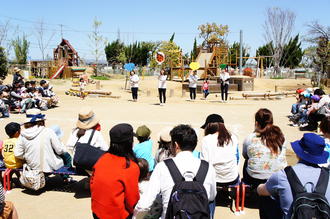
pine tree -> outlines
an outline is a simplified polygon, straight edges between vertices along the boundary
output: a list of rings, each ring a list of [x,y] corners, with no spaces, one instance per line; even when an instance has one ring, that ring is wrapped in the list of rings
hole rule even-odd
[[[196,61],[194,60],[196,59],[198,54],[196,53],[198,53],[197,42],[196,38],[194,39],[193,50],[191,52],[190,56],[192,61]]]
[[[174,32],[171,37],[170,40],[170,42],[173,42],[174,41],[175,33],[176,32]]]
[[[283,51],[283,55],[281,60],[280,65],[281,66],[292,68],[294,68],[298,66],[302,60],[303,55],[303,51],[301,48],[301,42],[299,42],[299,34],[293,39],[291,38],[287,45],[286,44]]]

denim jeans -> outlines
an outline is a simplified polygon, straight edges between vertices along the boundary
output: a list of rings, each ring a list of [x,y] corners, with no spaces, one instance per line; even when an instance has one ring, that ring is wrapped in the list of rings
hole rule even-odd
[[[210,217],[212,219],[214,218],[214,216],[216,205],[215,200],[211,202],[209,202]]]

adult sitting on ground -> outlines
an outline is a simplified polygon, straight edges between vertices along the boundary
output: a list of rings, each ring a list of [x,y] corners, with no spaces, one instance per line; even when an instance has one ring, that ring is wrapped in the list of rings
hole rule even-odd
[[[49,109],[50,108],[57,105],[58,103],[58,98],[54,92],[52,90],[52,86],[50,86],[48,81],[44,80],[41,80],[40,83],[40,87],[38,89],[41,95],[43,100],[47,101],[47,105]]]
[[[314,91],[314,95],[318,95],[321,99],[320,98],[319,102],[309,114],[308,117],[308,126],[300,128],[304,131],[306,130],[309,131],[313,131],[317,130],[318,122],[322,120],[326,115],[329,109],[330,99],[329,95],[326,95],[324,91],[321,89],[317,89]]]
[[[75,146],[77,142],[84,143],[88,143],[88,142],[90,138],[93,134],[90,145],[100,149],[106,152],[109,148],[109,146],[105,141],[100,131],[100,127],[99,120],[96,116],[92,109],[89,107],[85,107],[80,110],[78,117],[78,120],[76,124],[76,128],[74,128],[67,142],[67,148],[74,152],[75,152]],[[92,172],[86,171],[90,174]],[[84,172],[83,170],[80,171]],[[79,172],[79,167],[78,170]]]
[[[201,164],[201,160],[193,156],[193,151],[197,144],[197,136],[194,130],[188,125],[178,125],[170,132],[172,143],[171,150],[175,156],[173,160],[181,174],[186,180],[192,180],[196,175]],[[174,182],[167,166],[164,161],[156,165],[149,182],[151,186],[142,196],[136,208],[136,212],[148,211],[159,193],[161,193],[163,205],[162,219],[165,218],[167,209],[174,183]],[[209,165],[206,177],[203,184],[207,194],[208,200],[213,203],[216,195],[216,189],[215,172],[213,166]],[[205,211],[206,209],[200,209]]]
[[[20,69],[17,67],[16,66],[13,70],[14,73],[13,78],[13,83],[12,83],[13,85],[17,83],[21,84],[22,85],[24,84],[24,80],[23,82],[24,77],[20,74],[21,69]]]
[[[134,207],[139,199],[139,189],[138,184],[140,172],[139,168],[137,164],[137,160],[132,149],[133,147],[133,129],[131,125],[127,124],[118,124],[111,129],[109,133],[110,135],[110,147],[108,152],[101,156],[101,157],[95,165],[93,174],[91,178],[90,186],[91,190],[92,210],[94,218],[105,218],[109,219],[130,218],[129,216],[133,214]]]
[[[63,166],[63,161],[60,156],[67,151],[61,143],[56,135],[53,130],[45,127],[45,115],[40,113],[42,112],[38,109],[31,109],[26,112],[26,121],[24,125],[25,130],[22,131],[14,150],[15,157],[25,160],[28,166],[32,169],[38,170],[43,166],[42,171],[46,173],[50,173],[57,170]],[[39,160],[41,159],[41,148],[42,146],[43,154],[43,161]],[[41,166],[41,161],[43,164]]]
[[[273,116],[270,110],[263,108],[258,110],[255,116],[255,131],[246,138],[243,144],[243,157],[246,158],[243,169],[243,181],[255,188],[260,184],[266,182],[273,173],[278,171],[287,166],[286,157],[285,158],[286,152],[285,139],[281,129],[277,126],[273,125]],[[259,209],[260,218],[270,218],[268,217],[278,218],[272,213],[277,212],[279,205],[267,196],[266,198],[261,198],[259,204],[260,204]]]
[[[321,172],[321,168],[317,165],[326,163],[329,156],[328,152],[324,151],[325,146],[325,142],[323,138],[313,133],[306,133],[301,140],[296,141],[291,143],[292,148],[296,154],[299,160],[297,164],[291,167],[293,171],[299,179],[294,181],[295,186],[298,186],[300,184],[304,187],[307,192],[313,192],[313,190],[317,188],[318,180]],[[280,202],[281,209],[283,213],[283,218],[291,218],[292,212],[292,205],[294,198],[294,196],[286,173],[287,167],[286,170],[282,170],[275,173],[271,176],[265,184],[260,184],[258,187],[258,194],[262,196],[270,196],[278,198]],[[328,180],[327,185],[325,196],[329,204],[330,201],[330,180],[328,179],[324,179],[325,183]],[[324,169],[324,171],[329,171],[329,169]]]

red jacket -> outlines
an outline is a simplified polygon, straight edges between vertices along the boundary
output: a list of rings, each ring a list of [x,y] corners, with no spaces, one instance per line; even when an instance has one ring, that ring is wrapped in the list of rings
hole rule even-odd
[[[101,219],[124,219],[133,213],[134,208],[139,199],[138,179],[140,173],[138,165],[131,160],[129,168],[126,168],[126,159],[106,152],[98,161],[95,165],[92,177],[90,183],[92,207],[92,211]]]

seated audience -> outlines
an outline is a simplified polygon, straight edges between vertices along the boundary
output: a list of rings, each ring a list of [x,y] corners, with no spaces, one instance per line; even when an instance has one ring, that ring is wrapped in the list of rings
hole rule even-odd
[[[172,153],[170,149],[171,144],[171,140],[170,131],[174,128],[170,127],[166,127],[162,129],[159,135],[159,139],[158,144],[159,144],[158,149],[156,153],[155,158],[156,162],[159,163],[166,159],[173,157]]]
[[[235,184],[239,182],[238,163],[238,141],[237,137],[229,132],[225,127],[224,123],[218,122],[207,123],[209,124],[205,128],[205,136],[202,141],[202,146],[201,159],[203,159],[210,163],[214,167],[216,174],[216,179],[217,185],[222,186],[226,186]]]
[[[96,116],[92,109],[89,107],[85,107],[80,110],[78,117],[78,120],[76,124],[76,128],[74,128],[66,144],[67,148],[73,152],[73,158],[74,156],[75,150],[75,146],[77,142],[84,143],[88,143],[88,142],[90,138],[92,134],[91,145],[104,151],[107,151],[109,148],[109,146],[105,141],[100,131],[100,127],[99,120]],[[84,170],[79,170],[79,167],[78,170],[84,172]],[[86,171],[90,174],[92,173],[88,171]]]
[[[243,179],[244,183],[248,184],[255,188],[261,183],[265,183],[270,176],[275,172],[280,170],[287,166],[286,157],[286,152],[285,139],[281,129],[273,124],[273,115],[268,109],[262,108],[255,113],[255,131],[246,138],[243,144],[243,156],[245,159],[243,170]],[[280,215],[276,215],[279,205],[272,199],[268,197],[259,199],[259,212],[260,218],[276,218]]]
[[[134,145],[133,150],[137,158],[142,158],[146,160],[147,160],[149,167],[149,172],[152,172],[154,168],[155,164],[155,162],[154,158],[152,154],[152,148],[153,144],[150,138],[151,131],[150,130],[147,126],[144,125],[137,128],[135,135],[137,138],[139,142],[138,144]]]
[[[133,147],[133,129],[131,125],[127,124],[118,124],[111,129],[109,133],[110,135],[110,146],[109,151],[102,156],[95,165],[92,177],[90,182],[92,206],[93,218],[100,218],[115,219],[122,218],[127,218],[133,214],[134,207],[139,199],[139,188],[138,184],[140,172],[135,155],[132,149]]]
[[[201,160],[193,156],[192,152],[195,148],[197,144],[197,136],[194,130],[189,125],[178,125],[170,132],[172,144],[171,149],[175,156],[173,160],[181,174],[186,180],[191,180],[196,174],[201,164]],[[164,162],[160,162],[155,168],[152,174],[149,182],[151,186],[142,196],[136,208],[136,212],[147,211],[149,210],[159,193],[161,193],[163,205],[162,219],[164,219],[167,213],[167,209],[174,183],[168,168]],[[209,165],[207,174],[203,184],[207,194],[208,200],[213,203],[216,195],[216,189],[215,172],[213,166]],[[202,209],[205,210],[209,211],[209,209]]]
[[[325,140],[325,152],[326,150],[329,154],[329,156],[326,164],[322,165],[330,168],[330,117],[326,116],[328,117],[323,118],[320,124],[320,129],[324,136]]]
[[[42,112],[38,109],[29,109],[26,114],[26,120],[24,124],[24,129],[21,134],[14,149],[14,153],[16,157],[20,159],[24,159],[28,166],[32,169],[38,170],[39,169],[46,173],[49,173],[59,169],[59,168],[63,166],[63,161],[60,156],[67,151],[61,143],[56,135],[53,130],[45,127],[45,115],[40,113]],[[41,146],[43,151],[43,167],[41,167],[41,162],[40,158],[41,154]]]
[[[302,139],[291,143],[292,148],[299,160],[298,163],[290,168],[294,172],[298,179],[293,181],[295,187],[299,186],[303,187],[308,192],[312,192],[317,186],[321,171],[321,169],[317,164],[323,164],[327,162],[329,156],[328,152],[324,151],[325,146],[325,142],[323,138],[313,133],[305,133]],[[276,198],[279,200],[281,208],[281,213],[283,213],[283,218],[291,218],[292,214],[292,206],[295,192],[292,191],[292,185],[289,181],[288,176],[286,172],[290,169],[286,168],[285,170],[281,170],[273,174],[272,175],[265,184],[260,184],[258,187],[258,194],[262,196],[271,196]],[[327,188],[325,194],[328,204],[330,201],[330,181],[328,178],[325,182],[327,183]],[[317,217],[310,215],[313,218],[320,218],[322,217]],[[329,172],[329,170],[323,169]]]
[[[6,168],[14,169],[21,168],[23,165],[23,160],[16,157],[15,156],[14,152],[19,136],[20,136],[21,128],[20,124],[13,122],[9,122],[5,127],[5,131],[9,138],[4,140],[3,143],[2,153],[4,160],[4,161]]]
[[[0,218],[3,219],[18,219],[18,214],[16,209],[14,205],[11,201],[5,201],[5,194],[1,182],[0,185]]]

